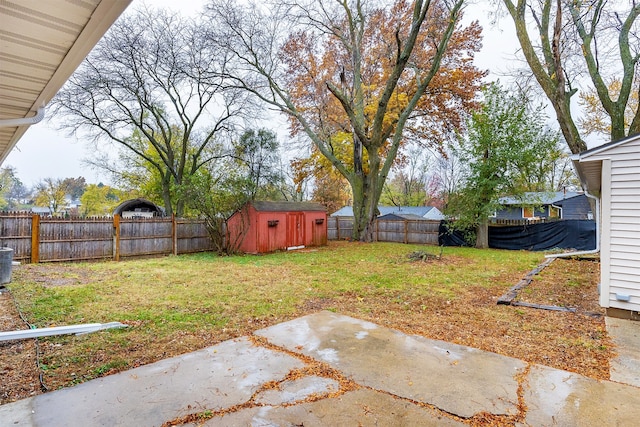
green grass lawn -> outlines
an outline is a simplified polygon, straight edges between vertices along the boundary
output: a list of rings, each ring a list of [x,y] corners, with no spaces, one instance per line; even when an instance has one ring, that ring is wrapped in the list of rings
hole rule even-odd
[[[536,266],[542,255],[528,252],[485,251],[463,248],[445,248],[444,253],[445,263],[411,262],[406,256],[411,252],[425,247],[388,243],[366,244],[338,242],[317,250],[277,253],[259,256],[219,257],[211,253],[120,262],[23,266],[51,272],[49,283],[41,278],[34,282],[18,274],[11,288],[22,309],[37,327],[77,323],[124,321],[135,323],[142,322],[158,339],[177,332],[194,331],[204,328],[222,328],[241,318],[288,317],[295,315],[306,300],[320,298],[331,299],[350,294],[365,298],[391,292],[412,296],[429,295],[454,300],[469,286],[491,286],[505,274],[525,272]],[[429,248],[435,254],[439,253],[437,248]]]
[[[497,307],[492,299],[499,296],[542,261],[543,254],[520,251],[479,250],[468,248],[445,248],[441,260],[411,262],[406,255],[417,250],[426,250],[438,255],[440,248],[388,243],[373,244],[330,242],[329,247],[256,256],[219,257],[211,253],[118,262],[26,265],[16,268],[10,290],[31,323],[39,327],[84,323],[121,321],[131,326],[126,329],[105,331],[81,336],[42,338],[44,379],[52,389],[208,346],[283,321],[322,309],[326,309],[433,337],[464,343],[466,335],[454,328],[451,338],[447,336],[446,327],[464,328],[465,323],[477,322],[490,327],[492,322],[516,325],[524,317],[514,310]],[[463,308],[477,300],[479,306],[471,310]]]

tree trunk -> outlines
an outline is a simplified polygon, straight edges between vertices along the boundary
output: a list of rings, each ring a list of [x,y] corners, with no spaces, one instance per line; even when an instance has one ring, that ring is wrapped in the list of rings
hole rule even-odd
[[[167,216],[173,216],[173,210],[171,198],[170,179],[170,174],[165,174],[162,178],[161,184],[162,186],[162,195],[164,204],[165,212]]]
[[[379,197],[373,195],[380,193],[371,188],[372,181],[376,182],[369,174],[361,178],[357,177],[351,180],[352,184],[354,221],[352,236],[352,240],[357,241],[369,242],[373,241],[374,226],[374,222],[378,212],[377,207]]]
[[[488,219],[482,219],[481,220],[477,227],[476,232],[476,242],[475,247],[479,249],[485,249],[489,248],[489,244]]]
[[[610,133],[611,141],[616,141],[622,139],[626,137],[624,110],[615,106],[614,111],[610,114],[611,120],[611,131]],[[629,132],[630,136],[632,134]]]
[[[361,162],[358,166],[354,161],[354,169],[357,171],[349,179],[352,189],[353,196],[354,226],[352,235],[352,239],[367,242],[373,241],[375,228],[374,221],[378,214],[378,203],[382,192],[382,188],[384,181],[380,175],[380,159],[376,148],[367,147],[368,157],[367,161],[368,172],[365,172]]]
[[[552,105],[556,113],[556,117],[562,133],[569,148],[572,154],[577,154],[588,149],[587,148],[586,143],[581,138],[575,122],[571,116],[570,105],[570,97],[562,90],[558,90],[557,97],[552,101]]]
[[[177,201],[175,215],[178,217],[183,217],[184,215],[185,202],[182,198]]]

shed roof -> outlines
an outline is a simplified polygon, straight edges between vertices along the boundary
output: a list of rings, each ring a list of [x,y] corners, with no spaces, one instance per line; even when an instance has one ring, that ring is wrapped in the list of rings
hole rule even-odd
[[[258,211],[275,212],[300,211],[319,211],[326,212],[326,207],[319,203],[309,202],[272,201],[254,201],[249,203]]]
[[[42,108],[50,101],[89,52],[129,4],[132,0],[89,0],[79,1],[57,0],[2,0],[0,4],[0,37],[2,44],[0,51],[0,123],[4,125],[0,129],[0,165],[28,128],[28,124],[12,125],[9,120],[35,117],[42,118]]]

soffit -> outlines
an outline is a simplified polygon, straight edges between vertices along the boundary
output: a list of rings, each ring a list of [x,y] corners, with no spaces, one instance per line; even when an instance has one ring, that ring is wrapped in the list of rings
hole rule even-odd
[[[601,191],[602,160],[596,160],[586,161],[576,156],[572,159],[573,161],[574,167],[579,177],[584,189],[589,193],[599,198]]]
[[[38,108],[48,103],[67,80],[81,62],[132,0],[0,0],[0,120],[30,117],[35,115]],[[1,164],[29,126],[14,126],[12,127],[0,127],[0,164]]]

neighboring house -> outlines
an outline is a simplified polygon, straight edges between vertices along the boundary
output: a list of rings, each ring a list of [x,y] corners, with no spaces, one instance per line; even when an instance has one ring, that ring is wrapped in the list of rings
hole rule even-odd
[[[326,208],[319,203],[299,202],[287,202],[253,201],[246,204],[229,218],[227,225],[229,244],[243,252],[256,254],[291,249],[296,249],[311,246],[321,246],[327,244],[327,217]]]
[[[409,207],[405,206],[400,207],[394,206],[378,206],[379,215],[378,218],[389,214],[406,215],[414,215],[424,219],[439,220],[444,219],[444,215],[437,208],[430,206]],[[346,206],[330,215],[333,217],[353,217],[353,208],[350,206]]]
[[[600,305],[606,308],[608,316],[630,318],[640,320],[640,134],[594,148],[572,156],[574,166],[586,191],[600,200],[600,214],[598,220],[600,227],[600,256],[601,264]]]
[[[394,213],[390,213],[388,214],[382,215],[377,217],[378,220],[396,220],[400,221],[407,220],[423,220],[421,221],[430,220],[427,218],[425,218],[415,214],[404,214]]]
[[[570,219],[579,219],[584,220],[593,219],[593,215],[591,209],[588,199],[584,193],[580,192],[570,192],[529,192],[524,194],[521,198],[509,197],[504,197],[498,200],[503,209],[496,210],[495,219],[534,219],[547,218]]]
[[[36,214],[42,216],[51,216],[51,210],[49,207],[45,207],[33,206],[30,210],[32,214]]]
[[[82,204],[80,200],[78,199],[73,199],[69,197],[65,197],[65,205],[64,209],[78,209],[80,208]]]
[[[61,211],[70,215],[79,215],[80,213],[80,209],[82,205],[79,199],[72,199],[68,197],[66,198],[65,199],[65,204],[62,208],[61,206]]]

